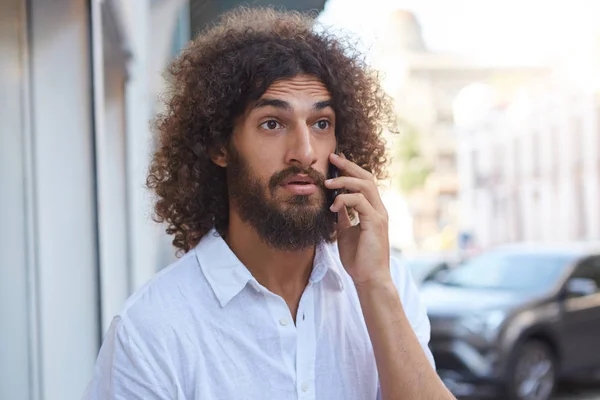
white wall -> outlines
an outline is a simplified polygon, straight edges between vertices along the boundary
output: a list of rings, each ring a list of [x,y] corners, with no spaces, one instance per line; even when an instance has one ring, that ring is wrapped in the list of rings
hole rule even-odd
[[[64,0],[58,1],[32,0],[30,5],[32,99],[33,152],[35,184],[36,245],[38,250],[37,269],[39,285],[39,304],[41,364],[41,387],[44,400],[74,399],[81,395],[95,359],[99,341],[98,289],[94,173],[94,150],[90,90],[91,86],[89,28],[86,2],[82,0]]]
[[[28,257],[29,249],[28,236],[32,233],[29,224],[30,211],[29,200],[30,173],[24,158],[28,150],[28,138],[23,131],[27,120],[26,92],[27,78],[25,39],[23,25],[25,14],[20,0],[0,1],[0,106],[0,222],[0,304],[0,399],[26,400],[30,398],[35,390],[30,389],[29,354],[30,334],[36,333],[29,323],[28,313],[32,298],[28,281],[32,276],[30,269],[32,265]]]

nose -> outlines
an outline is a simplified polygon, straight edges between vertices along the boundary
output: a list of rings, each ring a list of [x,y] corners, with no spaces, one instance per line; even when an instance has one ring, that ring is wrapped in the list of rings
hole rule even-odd
[[[313,140],[310,129],[305,123],[297,124],[297,128],[290,132],[289,139],[286,163],[294,165],[298,165],[304,167],[309,167],[315,164],[317,160],[316,157],[316,153],[313,144]]]

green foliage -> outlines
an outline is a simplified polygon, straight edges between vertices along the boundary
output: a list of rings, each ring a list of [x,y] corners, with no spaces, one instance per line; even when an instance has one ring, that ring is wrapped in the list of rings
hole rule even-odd
[[[403,120],[400,124],[400,134],[395,151],[395,158],[398,163],[398,172],[395,184],[399,185],[400,189],[403,193],[409,193],[423,187],[432,169],[428,166],[423,157],[420,142],[420,137],[419,133],[413,126]]]

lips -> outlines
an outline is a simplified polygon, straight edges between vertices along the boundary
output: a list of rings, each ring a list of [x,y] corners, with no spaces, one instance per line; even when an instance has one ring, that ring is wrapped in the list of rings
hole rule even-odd
[[[289,185],[315,185],[315,181],[307,175],[293,175],[283,180],[281,184],[282,186]]]
[[[307,175],[301,174],[295,174],[297,175],[292,175],[286,178],[281,182],[281,186],[286,190],[293,195],[306,196],[314,194],[317,190],[317,185],[315,181]]]

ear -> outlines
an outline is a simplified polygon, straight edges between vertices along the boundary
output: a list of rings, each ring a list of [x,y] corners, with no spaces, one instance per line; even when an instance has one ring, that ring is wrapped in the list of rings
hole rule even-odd
[[[220,147],[214,148],[209,151],[209,154],[210,158],[214,164],[223,168],[227,167],[228,163],[228,154],[224,146]]]

